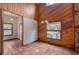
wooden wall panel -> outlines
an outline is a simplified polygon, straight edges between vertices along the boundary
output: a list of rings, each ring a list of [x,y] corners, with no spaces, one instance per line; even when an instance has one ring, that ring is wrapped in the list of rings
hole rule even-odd
[[[75,3],[74,5],[75,11],[79,11],[79,3]]]
[[[79,3],[75,3],[74,6],[75,10],[74,15],[75,27],[75,50],[79,52]]]
[[[28,4],[16,3],[18,4],[14,3],[0,3],[0,9],[4,9],[12,12],[18,15],[25,16],[29,18],[30,18],[34,19],[35,17],[35,4],[32,3]],[[27,9],[29,8],[33,10],[33,14],[32,12],[31,14],[29,9],[29,14],[27,14]]]
[[[73,13],[73,4],[55,4],[48,7],[45,6],[45,4],[40,4],[39,7],[39,14],[38,12],[39,16],[38,19],[39,17],[39,40],[42,41],[49,43],[54,44],[61,46],[62,46],[74,49],[74,26]],[[43,21],[44,19],[48,20],[50,22],[57,21],[61,21],[62,25],[61,38],[61,40],[59,40],[47,39],[46,34],[46,24],[42,24],[40,23],[42,19]]]
[[[2,45],[3,47],[3,41],[2,43],[3,35],[2,29],[3,31],[2,22],[2,10],[0,8],[0,56],[2,54],[3,50]]]

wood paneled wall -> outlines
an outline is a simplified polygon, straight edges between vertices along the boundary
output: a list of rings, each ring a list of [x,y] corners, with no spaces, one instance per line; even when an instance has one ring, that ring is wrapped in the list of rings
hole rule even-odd
[[[2,10],[0,8],[0,54],[2,54],[3,50],[2,45],[3,47],[3,42],[2,41],[3,37],[3,33],[2,30],[3,32],[2,20]]]
[[[34,19],[35,17],[35,4],[31,3],[27,4],[29,3],[25,4],[19,3],[0,3],[0,9],[4,9],[10,11],[14,13],[22,16],[26,16],[26,17]]]
[[[75,3],[74,5],[74,9],[75,11],[79,11],[79,3]]]
[[[74,6],[74,12],[75,10],[74,14],[75,26],[75,50],[79,52],[79,48],[78,50],[79,46],[79,3],[75,3]]]
[[[74,49],[74,25],[73,12],[73,4],[55,4],[47,7],[47,6],[44,5],[46,4],[41,4],[37,7],[39,7],[39,14],[38,12],[39,16],[38,18],[39,20],[39,36],[38,36],[40,41],[46,42],[49,43],[54,44],[65,47]],[[46,34],[46,24],[41,24],[41,22],[40,24],[41,20],[45,20],[45,19],[49,21],[50,22],[57,21],[61,21],[62,25],[61,38],[61,40],[59,40],[47,39]]]

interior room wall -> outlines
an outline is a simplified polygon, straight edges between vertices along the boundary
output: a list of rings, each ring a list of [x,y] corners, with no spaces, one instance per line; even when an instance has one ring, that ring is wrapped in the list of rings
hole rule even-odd
[[[37,40],[37,21],[33,20],[35,19],[30,19],[26,17],[25,16],[23,20],[24,24],[23,23],[24,27],[24,32],[23,36],[24,34],[23,39],[24,37],[23,41],[23,45],[24,45],[32,43]]]
[[[74,14],[75,26],[75,50],[79,52],[79,3],[75,3],[77,4],[74,4]]]
[[[37,20],[33,18],[35,18],[35,11],[36,5],[33,3],[17,3],[19,4],[15,3],[0,3],[0,9],[2,9],[10,11],[17,14],[21,16],[25,16],[32,19]]]
[[[79,51],[79,12],[78,12],[76,13],[75,14],[75,18],[74,16],[75,20],[75,50],[78,51]]]
[[[0,8],[0,56],[3,52],[3,47],[2,49],[3,44],[2,40],[3,42],[2,38],[3,39],[2,35],[3,35],[2,29],[3,31],[2,27],[3,29],[2,24],[2,10]]]
[[[12,23],[13,25],[13,35],[9,36],[4,36],[4,40],[12,39],[17,38],[18,38],[18,18],[16,17],[11,16],[7,15],[3,15],[3,22],[6,23]],[[12,18],[13,18],[13,20],[9,20]]]
[[[77,4],[74,4],[74,9],[75,13],[74,11],[75,16],[74,14],[75,18],[75,25],[79,25],[79,3],[75,3]]]
[[[79,12],[77,12],[73,15],[75,15],[75,25],[79,25]]]
[[[38,5],[39,10],[38,14],[40,15],[38,17],[39,21],[39,41],[41,41],[53,44],[65,47],[74,49],[75,44],[73,43],[75,42],[74,39],[74,26],[73,13],[73,4],[65,3],[67,4],[54,4],[50,6],[45,6],[47,5],[43,4]],[[62,25],[61,34],[61,39],[59,40],[49,39],[45,36],[47,36],[46,33],[46,24],[41,24],[41,20],[48,20],[48,22],[54,22],[52,21],[56,22],[54,21],[60,21]]]

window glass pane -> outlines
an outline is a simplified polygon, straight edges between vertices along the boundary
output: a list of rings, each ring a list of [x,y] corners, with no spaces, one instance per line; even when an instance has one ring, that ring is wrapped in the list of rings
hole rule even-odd
[[[12,35],[12,30],[4,30],[4,35]]]
[[[6,29],[12,29],[12,24],[3,24],[3,28]]]
[[[60,39],[60,32],[56,31],[47,31],[47,38],[59,39]]]
[[[55,22],[51,23],[48,23],[47,26],[47,30],[61,30],[61,22]]]

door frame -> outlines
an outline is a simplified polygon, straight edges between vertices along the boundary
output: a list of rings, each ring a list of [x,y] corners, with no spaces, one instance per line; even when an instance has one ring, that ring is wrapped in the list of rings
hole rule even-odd
[[[0,54],[1,56],[3,53],[3,24],[2,13],[2,9],[0,9],[0,12],[1,16],[0,14],[1,18],[0,16],[1,20],[0,18],[1,25],[0,23],[1,30],[1,34],[0,32],[1,36],[0,40],[1,42],[0,41],[1,46],[0,44],[1,48],[0,51],[1,49]]]

